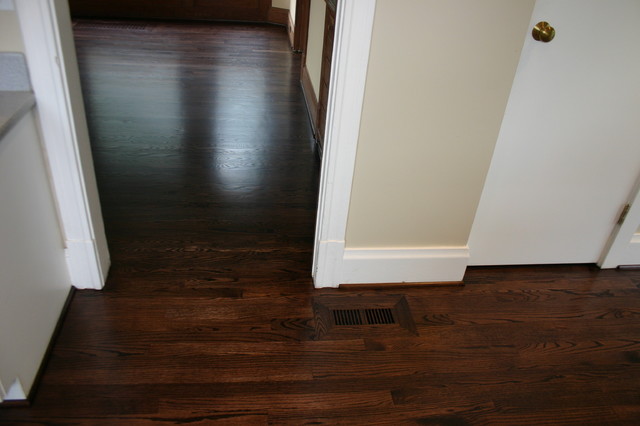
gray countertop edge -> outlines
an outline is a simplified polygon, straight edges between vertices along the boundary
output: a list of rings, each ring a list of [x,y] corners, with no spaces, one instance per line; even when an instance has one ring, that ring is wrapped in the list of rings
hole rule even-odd
[[[35,97],[33,93],[29,91],[0,91],[0,142],[19,120],[27,114],[35,105]]]

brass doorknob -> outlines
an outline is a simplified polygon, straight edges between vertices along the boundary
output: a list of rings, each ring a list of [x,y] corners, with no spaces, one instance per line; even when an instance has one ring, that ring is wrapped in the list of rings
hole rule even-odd
[[[535,40],[547,43],[551,41],[555,36],[555,29],[551,26],[550,26],[548,22],[542,21],[535,25],[532,31],[532,35]]]

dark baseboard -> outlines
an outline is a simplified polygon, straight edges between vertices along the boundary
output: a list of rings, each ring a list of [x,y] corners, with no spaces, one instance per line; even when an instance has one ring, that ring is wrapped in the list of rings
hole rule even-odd
[[[105,19],[109,18],[116,19],[124,18],[143,19],[167,19],[171,20],[220,21],[268,22],[268,14],[271,4],[271,0],[257,0],[250,2],[239,2],[235,0],[202,1],[196,2],[192,1],[172,0],[159,1],[155,0],[68,0],[72,18],[94,18]]]
[[[288,26],[289,20],[289,10],[287,9],[271,7],[268,11],[267,17],[267,21],[270,23],[284,26]]]
[[[314,137],[317,141],[318,135],[317,123],[318,113],[318,102],[316,94],[313,88],[309,74],[306,66],[303,66],[301,74],[301,84],[307,109],[308,114],[311,124]]]
[[[39,368],[37,372],[32,386],[27,396],[27,400],[18,400],[4,401],[0,403],[0,408],[22,407],[29,406],[33,400],[37,391],[38,386],[46,369],[46,367],[54,347],[55,343],[60,332],[65,318],[76,291],[75,287],[71,287],[60,314],[46,350]]]

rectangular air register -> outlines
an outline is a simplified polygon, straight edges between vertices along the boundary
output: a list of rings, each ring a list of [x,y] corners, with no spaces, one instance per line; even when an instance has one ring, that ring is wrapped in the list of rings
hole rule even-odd
[[[349,296],[318,296],[314,298],[313,304],[316,327],[316,339],[345,339],[388,336],[392,337],[400,335],[414,336],[418,334],[409,310],[407,302],[404,296],[396,295],[372,296]]]
[[[371,308],[369,309],[337,309],[332,311],[334,323],[337,326],[352,325],[361,325],[366,324],[370,325],[383,324],[395,324],[396,322],[391,308]]]

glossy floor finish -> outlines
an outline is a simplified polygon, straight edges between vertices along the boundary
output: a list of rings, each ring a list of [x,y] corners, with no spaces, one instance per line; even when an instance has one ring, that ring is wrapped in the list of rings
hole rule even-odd
[[[470,268],[464,286],[313,290],[310,276],[318,168],[298,80],[298,58],[288,51],[285,29],[258,26],[145,23],[118,29],[80,22],[76,27],[78,50],[87,102],[97,171],[113,264],[105,291],[77,291],[32,407],[0,410],[0,422],[12,424],[116,425],[407,424],[440,425],[495,424],[513,425],[640,424],[640,271],[601,271],[593,266],[508,267]],[[403,325],[318,327],[313,306],[356,306],[364,301],[397,307]]]

